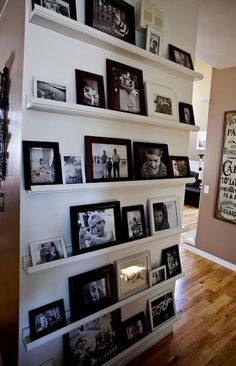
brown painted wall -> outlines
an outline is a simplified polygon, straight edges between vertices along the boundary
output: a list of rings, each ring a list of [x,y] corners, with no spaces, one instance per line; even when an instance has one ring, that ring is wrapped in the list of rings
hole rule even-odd
[[[213,69],[208,126],[207,137],[207,148],[205,158],[205,163],[203,185],[209,185],[210,189],[208,195],[202,193],[201,197],[199,215],[199,220],[196,239],[196,247],[202,250],[236,265],[236,225],[220,220],[214,218],[215,204],[217,195],[218,183],[219,169],[221,162],[221,158],[223,139],[223,129],[224,111],[236,110],[235,86],[236,84],[236,67],[227,69],[219,70]]]
[[[3,14],[0,19],[0,71],[5,65],[9,68],[10,78],[9,103],[8,121],[9,119],[8,134],[8,152],[9,156],[7,168],[7,176],[5,182],[1,182],[0,191],[5,193],[5,211],[0,213],[0,256],[1,260],[0,267],[0,347],[4,366],[9,365],[13,366],[17,365],[18,343],[18,319],[19,307],[18,303],[19,283],[19,191],[20,159],[20,147],[22,96],[23,51],[24,41],[24,0],[9,0]]]

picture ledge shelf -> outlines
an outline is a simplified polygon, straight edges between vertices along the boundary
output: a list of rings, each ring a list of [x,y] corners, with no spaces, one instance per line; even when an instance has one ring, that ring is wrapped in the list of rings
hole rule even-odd
[[[183,66],[158,55],[155,55],[139,47],[124,41],[79,22],[61,15],[35,4],[34,10],[31,12],[29,21],[35,24],[62,34],[68,37],[82,41],[104,49],[116,52],[125,51],[127,56],[137,60],[137,55],[140,59],[140,61],[162,70],[180,77],[194,81],[204,79],[202,74]]]

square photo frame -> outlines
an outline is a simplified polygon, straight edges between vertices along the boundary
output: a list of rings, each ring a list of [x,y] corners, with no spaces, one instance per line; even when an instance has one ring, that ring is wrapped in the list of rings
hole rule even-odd
[[[44,99],[61,102],[67,102],[67,91],[68,89],[66,85],[62,82],[54,81],[44,80],[44,78],[34,77],[33,80],[33,96],[37,98]]]
[[[156,285],[160,283],[161,282],[165,281],[167,278],[166,270],[166,266],[164,265],[161,266],[153,269],[149,272],[149,286],[151,287]]]
[[[179,118],[181,123],[189,124],[191,125],[195,125],[195,121],[194,117],[193,106],[190,104],[185,103],[181,102],[179,102]]]
[[[167,279],[171,278],[178,275],[182,273],[181,263],[180,259],[179,248],[178,244],[177,244],[162,250],[162,264],[167,266],[166,267],[167,275]]]
[[[169,44],[169,56],[170,60],[181,65],[190,69],[194,70],[193,64],[192,61],[191,54],[171,44]]]
[[[132,205],[134,206],[130,206],[122,207],[122,221],[124,237],[124,241],[126,242],[143,238],[147,236],[146,231],[146,226],[144,210],[144,206],[142,205]]]
[[[158,328],[163,324],[167,322],[171,319],[176,316],[176,312],[174,295],[173,291],[168,291],[170,292],[167,292],[152,298],[148,300],[149,313],[150,317],[151,330],[153,331]]]
[[[76,98],[78,104],[86,105],[96,107],[105,108],[105,102],[104,89],[103,76],[88,72],[75,69],[76,83]]]
[[[64,237],[60,236],[61,237],[55,237],[47,239],[31,242],[30,243],[30,251],[32,264],[33,266],[38,265],[45,263],[51,262],[57,260],[68,257],[67,256],[67,254],[65,246],[65,242]]]
[[[41,6],[55,13],[60,14],[64,16],[72,19],[77,20],[76,7],[76,0],[32,0],[32,11],[33,9],[36,4]]]
[[[152,27],[149,25],[147,26],[146,39],[146,50],[152,53],[157,55],[161,55],[162,53],[163,35],[163,33],[157,29]]]
[[[122,335],[123,344],[125,345],[124,349],[129,347],[133,344],[137,342],[146,336],[148,332],[147,329],[147,325],[145,316],[144,312],[141,312],[136,314],[130,318],[124,321],[121,326],[122,328],[122,332],[121,337]]]
[[[80,154],[72,153],[68,153],[61,156],[62,170],[63,180],[63,184],[81,184],[85,183],[85,173],[84,160],[84,156]]]
[[[145,82],[146,99],[147,109],[148,116],[163,117],[177,120],[178,115],[177,112],[177,99],[176,92],[171,88],[165,86],[150,82]]]
[[[190,169],[189,158],[186,156],[170,156],[170,164],[173,178],[178,178],[191,177],[191,173]]]

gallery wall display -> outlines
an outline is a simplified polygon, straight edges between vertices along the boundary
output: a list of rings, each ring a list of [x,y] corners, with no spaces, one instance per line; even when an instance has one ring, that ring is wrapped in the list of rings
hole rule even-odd
[[[162,250],[162,264],[165,265],[166,265],[167,275],[167,279],[171,278],[178,275],[178,274],[182,273],[181,263],[180,259],[179,248],[178,244],[177,244]]]
[[[67,98],[68,88],[63,82],[58,83],[58,81],[54,81],[44,80],[41,78],[34,77],[33,80],[33,93],[34,97],[56,101],[63,102],[67,102]]]
[[[175,91],[171,88],[161,85],[156,84],[151,82],[145,82],[146,101],[147,107],[147,111],[149,116],[162,117],[166,117],[170,118],[177,119],[177,99]]]
[[[132,205],[134,206],[130,206],[122,207],[122,222],[123,238],[125,242],[140,239],[146,237],[146,225],[144,211],[144,206],[142,205]]]
[[[56,13],[72,19],[77,20],[76,9],[76,0],[32,0],[32,9],[34,9],[34,5],[36,4]]]
[[[32,263],[33,266],[38,265],[44,263],[50,262],[61,259],[67,257],[67,254],[65,246],[65,242],[64,237],[55,237],[47,239],[31,242],[30,243],[30,251]]]
[[[183,66],[193,70],[194,69],[192,61],[191,54],[173,45],[169,44],[169,54],[170,60],[175,62]]]
[[[154,297],[148,300],[149,309],[150,321],[152,331],[159,327],[160,327],[160,325],[166,322],[175,316],[175,311],[176,313],[175,306],[174,293],[171,291]]]
[[[177,178],[190,177],[191,175],[190,167],[189,162],[189,158],[186,156],[170,156],[170,164],[172,173],[172,177]]]
[[[96,107],[105,108],[105,100],[104,89],[103,76],[92,73],[85,71],[75,69],[76,83],[76,100],[77,104],[81,104]]]
[[[186,124],[195,125],[195,121],[194,117],[193,106],[190,104],[185,103],[181,102],[179,102],[179,116],[180,122],[181,122]]]

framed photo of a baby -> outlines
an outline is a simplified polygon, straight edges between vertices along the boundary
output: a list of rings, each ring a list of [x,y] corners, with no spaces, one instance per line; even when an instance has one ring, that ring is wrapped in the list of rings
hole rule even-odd
[[[104,89],[103,76],[84,71],[75,69],[76,83],[76,88],[77,104],[81,104],[96,107],[105,108],[105,102]]]

